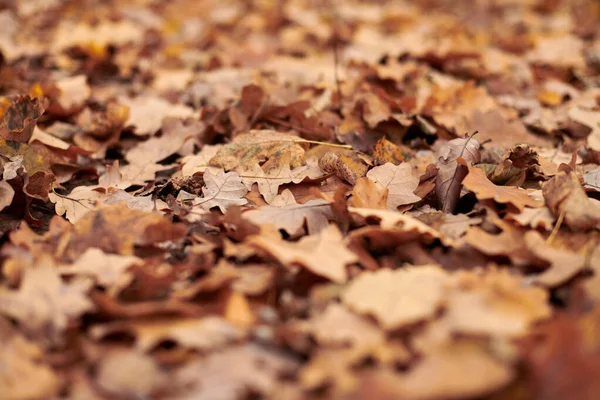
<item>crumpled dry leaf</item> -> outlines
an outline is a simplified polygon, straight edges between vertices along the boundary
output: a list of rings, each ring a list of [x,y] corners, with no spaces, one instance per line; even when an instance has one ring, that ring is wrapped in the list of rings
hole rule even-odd
[[[393,271],[385,269],[374,272],[364,272],[350,282],[341,297],[343,303],[356,312],[373,315],[385,330],[393,330],[429,318],[434,315],[443,302],[445,286],[449,280],[447,273],[437,265],[423,265],[425,266],[410,267]]]
[[[85,312],[93,310],[94,306],[86,295],[92,284],[89,280],[76,280],[67,284],[63,282],[49,256],[44,256],[37,263],[35,267],[25,269],[22,281],[18,290],[1,290],[0,295],[0,312],[18,321],[21,326],[33,334],[44,336],[50,334],[52,340],[57,340],[70,322]]]
[[[353,185],[354,185],[359,177],[364,177],[367,172],[368,166],[364,159],[360,157],[359,152],[354,152],[346,153],[342,152],[338,154],[330,151],[319,159],[319,165],[322,170],[327,173],[333,174],[339,178]]]
[[[205,210],[209,210],[214,207],[218,207],[223,214],[228,207],[234,205],[244,205],[249,201],[243,197],[248,191],[241,178],[236,172],[226,172],[214,168],[206,170],[204,174],[204,179],[206,186],[202,189],[204,197],[195,199],[193,204],[198,205]]]
[[[542,192],[547,205],[556,217],[564,212],[564,220],[567,225],[573,229],[578,230],[588,230],[600,226],[600,202],[594,199],[588,198],[578,178],[573,172],[567,173],[563,171],[559,173],[542,185]]]
[[[41,117],[48,105],[47,99],[38,97],[34,98],[27,96],[20,96],[15,99],[4,112],[2,120],[0,123],[0,138],[24,143],[28,142],[35,128],[37,120]]]
[[[445,144],[438,152],[436,165],[438,168],[438,174],[436,180],[436,193],[443,212],[452,212],[455,208],[459,198],[462,187],[462,181],[467,175],[468,171],[467,166],[459,165],[458,158],[464,159],[469,165],[479,162],[481,158],[479,149],[481,145],[477,140],[471,137],[466,139],[460,138],[454,139]]]
[[[342,238],[341,231],[334,225],[330,225],[319,233],[304,237],[295,243],[286,242],[282,240],[276,240],[261,236],[254,236],[248,239],[248,244],[268,252],[280,262],[287,266],[300,265],[317,275],[325,277],[334,282],[343,283],[347,280],[346,265],[358,261],[358,257],[348,249]]]
[[[310,200],[303,204],[297,204],[292,193],[287,189],[280,195],[288,200],[280,206],[276,203],[277,199],[271,205],[248,211],[243,214],[244,219],[246,219],[257,225],[267,224],[271,224],[278,229],[283,229],[293,237],[299,235],[303,230],[304,225],[306,224],[309,235],[311,235],[319,232],[327,226],[329,221],[333,218],[330,203],[325,200]]]
[[[463,181],[463,185],[468,189],[474,192],[476,196],[479,200],[493,200],[501,204],[511,204],[521,212],[526,206],[534,208],[541,207],[544,202],[528,195],[526,190],[508,186],[498,186],[492,183],[486,176],[485,172],[478,168],[471,167],[467,176]]]
[[[398,206],[416,203],[422,199],[413,193],[419,184],[419,178],[412,173],[412,166],[406,162],[399,165],[395,165],[391,163],[386,164],[373,168],[367,173],[367,177],[382,187],[388,189],[387,207],[392,210],[396,210]]]

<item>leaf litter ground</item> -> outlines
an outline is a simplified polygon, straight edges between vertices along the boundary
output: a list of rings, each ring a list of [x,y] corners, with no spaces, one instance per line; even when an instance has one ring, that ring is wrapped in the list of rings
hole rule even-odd
[[[388,399],[600,399],[600,181],[600,4],[592,0],[564,1],[249,1],[131,0],[118,2],[13,0],[0,3],[0,365],[0,391],[2,399]]]

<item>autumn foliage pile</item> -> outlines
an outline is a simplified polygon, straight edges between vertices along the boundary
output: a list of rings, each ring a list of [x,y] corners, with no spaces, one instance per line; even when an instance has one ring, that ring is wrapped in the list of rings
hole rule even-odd
[[[161,400],[268,399],[600,399],[600,3],[592,0],[412,1],[216,1],[202,0],[54,1],[11,0],[0,3],[0,399],[157,399]]]

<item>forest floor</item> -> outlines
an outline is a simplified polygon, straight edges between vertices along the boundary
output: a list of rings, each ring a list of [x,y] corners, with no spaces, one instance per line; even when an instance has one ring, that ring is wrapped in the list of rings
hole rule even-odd
[[[297,399],[600,399],[600,3],[592,0],[265,1],[191,0],[68,1],[0,0],[0,398],[11,400],[46,399],[156,399],[160,400]]]

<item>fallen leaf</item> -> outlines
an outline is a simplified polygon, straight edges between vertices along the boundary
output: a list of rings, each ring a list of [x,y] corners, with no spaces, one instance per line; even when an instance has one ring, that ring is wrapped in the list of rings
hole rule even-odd
[[[0,123],[0,138],[13,141],[24,143],[28,142],[33,132],[37,122],[44,112],[48,104],[46,98],[31,98],[28,96],[20,96],[13,101],[4,112],[2,120]],[[32,170],[31,174],[35,173]]]
[[[194,110],[184,105],[174,105],[159,97],[144,96],[133,98],[123,98],[119,99],[120,103],[129,107],[129,116],[124,125],[135,127],[135,133],[138,135],[151,135],[157,132],[160,128],[165,117],[189,118],[195,116]]]
[[[387,209],[387,206],[389,189],[385,188],[366,177],[362,177],[357,180],[352,192],[352,197],[349,201],[353,207],[362,208]]]
[[[48,255],[38,261],[35,267],[25,269],[21,284],[18,290],[1,290],[0,295],[0,309],[3,314],[16,319],[23,328],[35,335],[45,336],[49,334],[52,340],[58,340],[70,322],[85,312],[93,310],[94,306],[86,295],[91,286],[88,280],[77,280],[66,284],[60,277]]]
[[[471,137],[464,139],[459,138],[451,140],[440,149],[437,155],[437,160],[438,174],[436,180],[436,193],[443,212],[452,212],[455,208],[459,198],[463,182],[468,173],[468,166],[459,165],[458,158],[464,159],[469,165],[479,162],[481,158],[480,151],[480,143]]]
[[[120,333],[128,333],[134,336],[136,349],[141,352],[149,352],[164,341],[172,341],[185,348],[205,351],[218,349],[235,342],[243,337],[243,333],[229,322],[222,318],[214,316],[209,316],[202,318],[187,319],[177,318],[161,318],[150,320],[143,320],[117,321],[92,327],[90,332],[92,337],[98,340],[110,335]]]
[[[209,166],[209,161],[215,156],[222,146],[223,145],[204,145],[199,153],[194,155],[187,156],[182,159],[182,163],[183,163],[181,171],[184,177],[190,176],[198,172],[203,173]]]
[[[85,75],[77,75],[75,76],[69,77],[58,80],[55,84],[60,93],[57,99],[57,102],[64,111],[70,113],[81,108],[91,95],[91,89],[87,83],[87,79]]]
[[[342,238],[341,231],[334,225],[330,225],[319,233],[304,237],[294,244],[280,240],[275,240],[260,236],[253,236],[248,240],[248,244],[266,251],[283,264],[287,266],[300,265],[317,275],[325,277],[334,282],[342,283],[347,280],[346,265],[358,261],[358,257],[348,249]]]
[[[380,138],[377,142],[374,147],[373,156],[378,165],[382,165],[388,163],[392,164],[397,165],[401,164],[404,160],[404,156],[400,148],[396,145],[385,138]]]
[[[302,233],[305,223],[309,234],[314,234],[319,232],[327,226],[329,222],[333,217],[331,210],[330,203],[325,200],[310,200],[303,204],[297,204],[291,192],[287,189],[281,194],[287,196],[288,200],[281,206],[275,206],[277,199],[271,205],[248,211],[243,214],[243,218],[248,220],[257,225],[267,224],[271,224],[278,229],[282,229],[292,236]]]
[[[520,225],[526,227],[531,227],[535,229],[542,229],[548,231],[552,229],[555,222],[555,218],[549,208],[546,207],[534,208],[525,207],[520,214],[508,214],[507,218],[508,218],[516,222]]]
[[[6,208],[12,203],[14,196],[15,192],[11,185],[8,182],[4,181],[0,181],[0,211],[1,211]]]
[[[237,327],[244,329],[249,328],[257,321],[245,296],[239,292],[233,291],[227,301],[225,312],[225,319]]]
[[[361,158],[357,152],[351,152],[350,154],[344,153],[337,154],[331,151],[326,153],[323,157],[319,159],[319,166],[324,172],[332,174],[354,186],[357,179],[361,177],[364,177],[367,172],[368,166],[365,161]]]
[[[396,210],[398,206],[402,205],[411,204],[419,201],[422,199],[413,193],[419,183],[419,178],[412,173],[412,166],[406,162],[396,166],[390,163],[373,168],[367,173],[367,177],[383,188],[387,188],[388,192],[387,207],[392,210]]]
[[[439,267],[434,265],[417,266],[392,271],[385,269],[374,272],[364,272],[350,282],[342,294],[342,302],[356,312],[373,315],[385,330],[392,330],[430,318],[442,305],[444,297],[444,288],[449,280],[447,273]]]
[[[242,181],[242,178],[235,172],[228,172],[226,173],[222,170],[210,169],[204,172],[204,179],[206,186],[202,189],[204,197],[195,199],[193,204],[198,205],[205,210],[209,210],[214,207],[218,207],[223,214],[227,208],[233,205],[245,205],[248,201],[243,197],[248,191]]]
[[[534,208],[541,207],[544,202],[528,195],[526,190],[514,187],[498,186],[492,183],[486,176],[485,172],[481,169],[472,167],[463,182],[464,187],[475,193],[476,197],[480,200],[493,200],[498,203],[503,204],[511,204],[521,212],[526,206]]]

